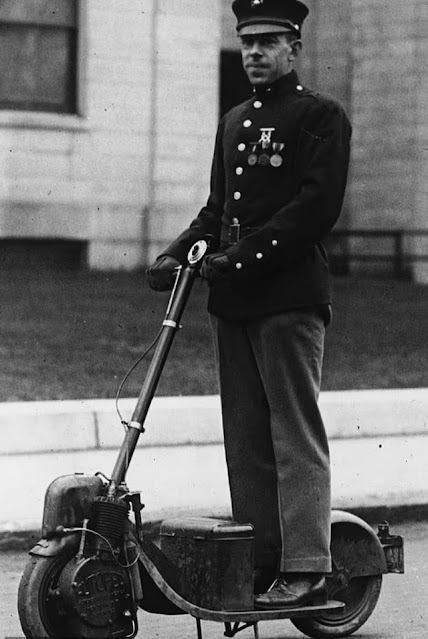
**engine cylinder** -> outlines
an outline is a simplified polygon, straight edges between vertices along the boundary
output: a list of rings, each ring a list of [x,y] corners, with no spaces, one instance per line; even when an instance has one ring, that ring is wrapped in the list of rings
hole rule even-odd
[[[90,527],[96,532],[106,538],[113,547],[117,547],[122,537],[124,528],[123,524],[127,517],[128,511],[128,506],[124,501],[109,497],[99,497],[95,499],[92,508],[92,514],[90,522]]]

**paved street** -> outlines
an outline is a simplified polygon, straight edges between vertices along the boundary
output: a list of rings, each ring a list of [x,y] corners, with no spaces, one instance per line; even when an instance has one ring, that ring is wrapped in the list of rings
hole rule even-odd
[[[428,632],[428,522],[402,524],[397,527],[392,527],[392,532],[403,535],[405,540],[406,575],[385,575],[380,601],[372,616],[362,629],[352,636],[373,639],[427,639]],[[27,558],[25,553],[11,553],[0,555],[0,573],[2,577],[0,584],[0,619],[1,637],[23,637],[16,611],[16,596],[19,580]],[[140,628],[139,637],[146,639],[184,639],[196,637],[195,624],[193,619],[187,616],[168,617],[139,613]],[[299,639],[303,635],[288,621],[266,622],[259,625],[260,639]],[[222,626],[218,624],[203,622],[204,639],[220,639],[223,635]],[[246,630],[237,636],[246,639],[252,639],[253,635],[252,630]]]

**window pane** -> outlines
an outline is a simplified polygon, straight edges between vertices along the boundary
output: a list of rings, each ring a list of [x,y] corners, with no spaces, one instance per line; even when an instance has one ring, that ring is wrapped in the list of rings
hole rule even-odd
[[[0,57],[2,69],[0,76],[0,107],[10,108],[75,112],[74,96],[75,90],[72,61],[75,53],[75,30],[48,28],[26,27],[16,25],[8,28],[0,25]]]
[[[21,22],[37,24],[51,24],[69,26],[75,26],[77,13],[76,8],[77,4],[77,0],[0,0],[0,22]]]

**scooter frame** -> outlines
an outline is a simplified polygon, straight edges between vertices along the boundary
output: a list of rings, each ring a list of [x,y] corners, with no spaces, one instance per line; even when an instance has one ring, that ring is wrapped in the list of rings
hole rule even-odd
[[[65,476],[53,481],[46,491],[42,530],[43,539],[29,552],[32,556],[53,557],[65,552],[72,553],[79,547],[78,556],[83,554],[87,532],[94,532],[87,528],[88,513],[95,498],[102,494],[112,498],[117,497],[126,501],[134,512],[135,526],[130,535],[135,542],[136,558],[161,594],[177,609],[196,618],[197,639],[202,639],[202,619],[224,623],[226,637],[233,637],[243,629],[253,627],[256,639],[258,635],[258,622],[268,620],[314,618],[325,612],[338,611],[346,605],[342,602],[332,599],[322,606],[308,606],[278,610],[250,610],[234,612],[202,608],[186,600],[172,587],[163,571],[156,546],[145,538],[141,516],[142,507],[139,493],[129,491],[124,480],[140,436],[144,431],[144,423],[175,335],[179,329],[181,318],[202,260],[208,247],[206,241],[202,240],[193,245],[189,253],[187,266],[179,267],[175,284],[150,365],[130,421],[126,425],[126,432],[110,479],[99,473],[95,476]],[[367,523],[352,514],[339,511],[332,511],[332,526],[344,526],[355,532],[359,547],[358,556],[352,565],[351,576],[338,568],[338,582],[355,576],[380,575],[390,572],[400,573],[404,571],[402,538],[390,535],[387,524],[382,524],[378,536]],[[134,637],[138,631],[138,621],[134,610],[134,631],[127,637]],[[132,585],[133,591],[141,591],[141,581]],[[133,572],[130,576],[131,581],[140,580]],[[80,546],[76,534],[80,530]]]

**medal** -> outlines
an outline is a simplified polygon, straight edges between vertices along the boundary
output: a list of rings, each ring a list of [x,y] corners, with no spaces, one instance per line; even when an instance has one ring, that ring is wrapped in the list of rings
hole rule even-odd
[[[275,154],[271,156],[270,161],[271,166],[272,166],[276,168],[280,167],[283,163],[283,159],[280,154]]]
[[[264,150],[269,148],[271,146],[271,142],[272,134],[275,130],[275,128],[273,127],[268,127],[266,128],[260,128],[261,134],[261,136],[259,142]]]
[[[253,166],[258,163],[257,162],[258,158],[256,154],[254,153],[252,153],[248,156],[247,161],[250,166]]]
[[[259,157],[258,159],[258,163],[262,166],[268,166],[270,162],[270,157],[266,153],[262,153]]]

